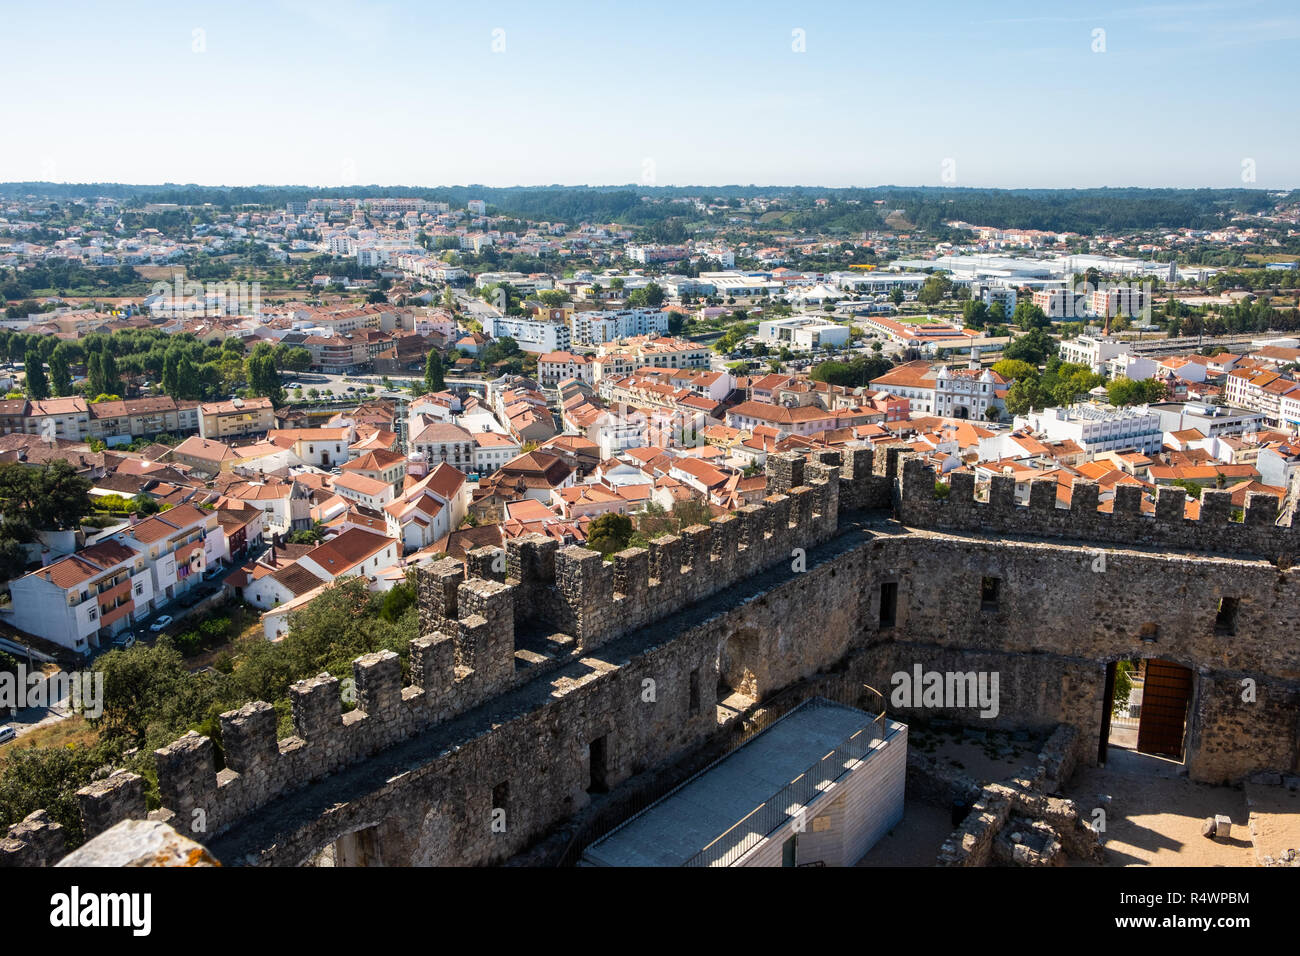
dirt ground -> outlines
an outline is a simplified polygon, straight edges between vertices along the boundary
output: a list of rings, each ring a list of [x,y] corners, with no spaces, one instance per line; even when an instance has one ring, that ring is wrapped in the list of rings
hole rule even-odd
[[[1110,866],[1255,866],[1255,856],[1250,838],[1245,793],[1240,789],[1196,783],[1179,774],[1183,766],[1170,760],[1112,747],[1105,767],[1080,767],[1064,794],[1075,801],[1089,820],[1094,807],[1103,806],[1102,795],[1110,796],[1104,839]],[[1227,814],[1233,822],[1233,835],[1228,841],[1210,840],[1200,834],[1206,817]],[[1095,865],[1071,860],[1070,865]]]
[[[1088,820],[1097,806],[1106,808],[1104,841],[1108,851],[1107,866],[1255,866],[1259,854],[1280,857],[1287,848],[1300,849],[1300,791],[1278,786],[1237,788],[1194,783],[1182,774],[1182,764],[1112,746],[1105,767],[1080,767],[1063,794],[1076,802]],[[982,783],[1007,779],[1030,760],[1040,741],[1017,741],[991,733],[984,741],[972,741],[958,728],[918,732],[912,742],[949,769],[956,769]],[[856,866],[933,866],[940,847],[953,830],[949,809],[908,800],[903,819]],[[1233,832],[1227,841],[1206,839],[1200,832],[1206,818],[1225,814],[1232,820]],[[1067,865],[1094,866],[1098,864],[1069,860]]]
[[[998,782],[1015,776],[1027,765],[1033,762],[1042,743],[1040,738],[1024,734],[1017,735],[997,730],[976,730],[982,737],[972,736],[970,731],[957,726],[949,727],[936,725],[922,726],[909,727],[909,746],[931,755],[941,768],[950,771],[955,770],[981,783]]]
[[[913,801],[905,803],[904,819],[877,842],[867,854],[854,865],[858,867],[923,867],[934,866],[941,846],[954,829],[951,824],[951,810]]]
[[[1247,783],[1245,790],[1256,857],[1261,862],[1266,855],[1280,860],[1287,849],[1300,852],[1300,791],[1280,786],[1266,786]]]

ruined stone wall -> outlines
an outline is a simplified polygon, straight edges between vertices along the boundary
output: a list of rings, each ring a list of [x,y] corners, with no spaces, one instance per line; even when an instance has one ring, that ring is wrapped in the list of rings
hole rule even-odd
[[[868,679],[883,690],[893,673],[911,671],[918,662],[927,670],[998,672],[1001,694],[999,713],[990,726],[1039,727],[1058,722],[1075,725],[1094,750],[1100,735],[1105,664],[1121,659],[1159,657],[1190,668],[1197,673],[1190,725],[1188,768],[1193,778],[1212,782],[1235,781],[1263,763],[1284,769],[1297,765],[1300,645],[1293,636],[1300,621],[1300,577],[1295,569],[1281,570],[1266,561],[1092,548],[1054,542],[1012,541],[992,536],[914,532],[888,540],[887,572],[900,580],[898,622]],[[1238,602],[1233,633],[1221,633],[1216,624],[1221,598]],[[984,578],[997,579],[996,606],[983,602]],[[905,708],[890,711],[905,720]],[[935,712],[960,719],[961,713]]]

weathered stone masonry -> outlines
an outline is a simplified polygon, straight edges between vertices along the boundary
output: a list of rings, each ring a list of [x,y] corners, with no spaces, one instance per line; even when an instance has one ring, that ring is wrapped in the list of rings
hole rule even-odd
[[[954,475],[947,497],[936,498],[934,474],[919,461],[854,451],[771,457],[767,501],[604,562],[596,553],[535,537],[511,541],[505,569],[489,549],[469,555],[469,577],[456,561],[437,564],[419,579],[421,634],[411,645],[411,685],[403,688],[397,655],[369,654],[354,663],[359,707],[343,715],[338,680],[325,674],[291,688],[295,736],[277,741],[271,705],[256,702],[221,717],[226,769],[214,772],[211,742],[193,733],[157,752],[163,818],[204,843],[225,863],[295,865],[349,833],[366,830],[387,864],[488,864],[516,855],[588,806],[591,789],[617,787],[636,774],[671,763],[718,736],[717,698],[738,690],[760,700],[802,679],[835,667],[888,693],[891,675],[920,663],[928,670],[997,670],[1001,679],[998,727],[1075,727],[1079,759],[1096,759],[1106,663],[1125,657],[1160,655],[1197,671],[1187,766],[1195,780],[1237,780],[1256,770],[1296,770],[1300,688],[1300,648],[1294,638],[1300,589],[1290,563],[1299,529],[1274,527],[1262,501],[1252,500],[1240,525],[1209,491],[1202,522],[1184,522],[1162,489],[1156,518],[1141,517],[1125,498],[1110,516],[1095,512],[1095,486],[1075,485],[1073,510],[1058,509],[1036,485],[1028,507],[1015,507],[1007,481],[995,478],[989,503],[975,502],[971,485]],[[145,812],[140,779],[117,773],[80,794],[89,833]],[[28,863],[55,857],[62,837],[36,818],[0,846],[0,861]],[[1217,602],[1226,595],[1238,601],[1235,634],[1216,634]],[[997,607],[981,600],[981,581],[999,580]],[[1256,702],[1241,701],[1243,679],[1256,681]],[[493,831],[493,809],[504,810],[505,832]],[[795,571],[795,549],[803,549],[807,571]]]

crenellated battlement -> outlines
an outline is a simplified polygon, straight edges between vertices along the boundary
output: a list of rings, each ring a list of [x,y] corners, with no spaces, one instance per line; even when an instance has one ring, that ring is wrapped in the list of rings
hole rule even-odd
[[[1057,506],[1057,482],[1049,478],[1031,480],[1027,505],[1017,504],[1015,478],[999,474],[991,477],[986,500],[977,498],[974,474],[957,472],[947,476],[947,495],[937,493],[935,470],[919,457],[910,456],[904,459],[896,515],[904,525],[940,530],[963,530],[1200,552],[1250,555],[1289,564],[1300,550],[1300,528],[1276,524],[1279,513],[1277,498],[1266,493],[1250,493],[1241,521],[1234,521],[1231,497],[1227,491],[1208,489],[1202,493],[1198,520],[1185,518],[1186,495],[1180,487],[1159,487],[1154,515],[1142,513],[1142,489],[1135,485],[1117,485],[1110,513],[1098,511],[1099,489],[1095,482],[1078,480],[1073,484],[1069,509]]]
[[[607,563],[598,552],[536,535],[510,540],[505,553],[489,547],[472,552],[464,564],[449,558],[417,570],[419,636],[410,642],[410,684],[403,687],[400,657],[388,650],[355,659],[350,688],[356,708],[343,712],[344,681],[325,673],[289,687],[294,736],[278,740],[276,712],[270,703],[258,701],[219,716],[225,767],[216,771],[213,741],[193,732],[154,752],[162,809],[149,815],[198,840],[213,838],[271,801],[481,705],[555,667],[827,542],[838,530],[841,498],[856,508],[889,505],[896,455],[876,466],[870,448],[821,453],[807,459],[794,453],[769,457],[769,496],[762,502],[650,542],[649,548],[629,548]],[[143,782],[137,775],[119,772],[78,792],[88,835],[101,832],[121,820],[145,817]],[[0,863],[56,858],[63,842],[60,827],[44,817],[24,821],[0,847]],[[543,652],[523,652],[516,639],[517,621],[548,637]]]
[[[426,733],[476,710],[484,739],[471,766],[473,813],[488,816],[499,784],[511,777],[493,749],[499,739],[497,701],[504,701],[502,724],[516,727],[515,757],[544,739],[543,748],[568,747],[563,763],[569,770],[604,753],[607,779],[633,772],[639,752],[658,752],[717,731],[710,696],[732,653],[744,656],[744,641],[727,651],[704,623],[701,649],[670,635],[640,644],[632,658],[603,661],[595,651],[698,604],[704,622],[715,620],[706,601],[732,586],[778,568],[787,573],[748,610],[775,634],[805,606],[821,627],[787,633],[787,644],[750,657],[734,688],[765,680],[774,665],[788,679],[834,662],[884,618],[863,551],[890,557],[878,573],[899,579],[895,640],[907,634],[909,617],[928,634],[951,631],[948,621],[916,623],[948,602],[916,600],[908,610],[909,595],[932,578],[905,575],[906,545],[882,549],[894,536],[859,527],[849,536],[841,513],[892,511],[903,526],[1175,550],[1246,554],[1290,562],[1296,550],[1294,529],[1276,525],[1276,502],[1268,495],[1251,495],[1242,521],[1234,521],[1227,492],[1205,491],[1199,520],[1184,519],[1182,490],[1160,489],[1154,516],[1141,514],[1140,488],[1119,486],[1111,514],[1097,512],[1098,487],[1086,481],[1074,484],[1070,509],[1057,507],[1054,481],[1032,482],[1027,505],[1017,504],[1013,479],[995,475],[985,502],[977,499],[973,475],[950,475],[946,496],[936,493],[934,470],[903,447],[879,455],[865,448],[770,456],[765,500],[605,559],[597,552],[535,535],[469,553],[464,564],[449,558],[417,570],[419,636],[409,643],[409,680],[404,683],[400,656],[385,650],[355,659],[350,680],[324,674],[294,683],[289,690],[293,735],[279,740],[275,708],[259,700],[219,716],[224,769],[216,771],[213,740],[193,732],[154,752],[162,809],[147,814],[206,844],[235,827],[246,832],[266,806],[328,778],[344,776],[380,753],[429,747],[423,761],[457,766],[460,745]],[[120,821],[146,817],[144,780],[121,770],[77,792],[86,834],[94,836]],[[37,812],[0,839],[0,864],[36,865],[58,859],[65,844],[61,826]],[[648,669],[686,715],[665,708],[663,721],[608,711],[628,668]],[[586,792],[569,781],[549,783],[533,769],[527,779],[540,796],[511,810],[518,816],[544,805],[524,826],[537,833],[580,808]],[[555,706],[581,709],[582,732],[573,735],[545,722]],[[799,557],[827,544],[822,553],[836,556],[805,578]],[[1119,642],[1140,631],[1128,622],[1105,630]],[[484,843],[461,849],[463,859],[484,859]],[[772,593],[781,594],[782,611],[765,609]],[[614,733],[624,743],[594,743]],[[1283,700],[1278,721],[1291,718]],[[671,656],[672,679],[661,669]]]

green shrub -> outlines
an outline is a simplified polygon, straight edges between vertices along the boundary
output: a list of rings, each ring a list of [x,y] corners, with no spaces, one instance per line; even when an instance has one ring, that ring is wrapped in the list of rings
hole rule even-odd
[[[188,657],[196,655],[202,649],[203,639],[202,635],[195,631],[189,631],[180,635],[175,639],[176,647],[182,655]]]

